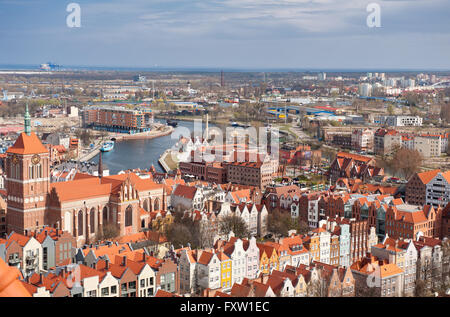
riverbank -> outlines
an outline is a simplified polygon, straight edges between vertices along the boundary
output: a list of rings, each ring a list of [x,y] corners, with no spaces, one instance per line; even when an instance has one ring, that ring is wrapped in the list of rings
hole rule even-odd
[[[96,147],[90,152],[83,156],[84,157],[79,158],[79,161],[82,162],[88,161],[90,160],[99,154],[101,146],[101,143],[100,145]]]
[[[158,161],[159,163],[166,173],[170,172],[171,170],[166,163],[166,161],[165,161],[170,150],[166,150],[161,156],[159,160]]]
[[[129,134],[114,136],[116,140],[117,141],[135,139],[152,139],[164,136],[169,135],[174,131],[174,128],[170,126],[167,126],[163,131],[159,130],[156,131],[154,130],[147,132],[138,133],[134,134]]]
[[[175,115],[170,117],[178,121],[186,121],[193,122],[196,120],[202,120],[202,124],[206,122],[206,117],[202,116],[179,116]],[[212,120],[210,116],[209,120],[209,124],[222,125],[229,125],[230,123],[229,118],[225,119]],[[158,114],[155,114],[154,118],[161,119],[167,119],[167,116],[162,115]]]
[[[127,134],[112,134],[108,135],[108,138],[114,138],[116,143],[117,142],[128,140],[151,139],[153,139],[169,135],[174,131],[174,128],[170,126],[166,126],[163,130],[153,130],[148,132],[144,132],[131,135]],[[98,155],[102,146],[103,142],[98,140],[97,139],[98,144],[88,153],[78,159],[81,162],[89,161]]]

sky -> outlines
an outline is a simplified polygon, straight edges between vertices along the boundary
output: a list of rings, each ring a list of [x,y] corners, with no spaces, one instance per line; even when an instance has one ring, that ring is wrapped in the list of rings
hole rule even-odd
[[[258,69],[415,69],[450,70],[450,0],[192,0],[74,0],[81,8],[81,28],[69,28],[66,23],[67,7],[72,1],[60,0],[0,0],[0,64],[41,64],[49,61],[66,66],[149,67],[200,67]],[[369,28],[366,21],[369,13],[366,6],[374,2],[380,6],[381,27]]]

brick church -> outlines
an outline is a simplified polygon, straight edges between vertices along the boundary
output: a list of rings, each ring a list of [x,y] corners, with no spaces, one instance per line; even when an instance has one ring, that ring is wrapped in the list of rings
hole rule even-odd
[[[149,226],[147,213],[160,210],[167,210],[167,200],[163,184],[158,184],[151,179],[143,179],[133,173],[127,173],[102,177],[101,155],[99,165],[99,176],[78,173],[76,179],[66,182],[50,183],[50,166],[49,152],[43,145],[35,133],[31,132],[30,116],[27,108],[25,116],[25,130],[7,151],[5,168],[7,177],[5,183],[7,191],[7,230],[8,234],[13,231],[23,234],[48,226],[64,230],[76,237],[78,246],[88,243],[94,242],[97,235],[106,224],[116,224],[120,231],[120,236],[137,232]]]

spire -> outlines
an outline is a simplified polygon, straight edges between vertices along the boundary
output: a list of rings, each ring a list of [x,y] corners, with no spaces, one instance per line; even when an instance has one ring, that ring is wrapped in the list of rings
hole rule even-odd
[[[98,177],[101,179],[103,175],[102,157],[102,151],[100,151],[99,155],[98,170]]]
[[[31,121],[29,112],[28,107],[28,101],[26,104],[24,119],[24,125],[25,133],[28,135],[32,134],[31,133]]]

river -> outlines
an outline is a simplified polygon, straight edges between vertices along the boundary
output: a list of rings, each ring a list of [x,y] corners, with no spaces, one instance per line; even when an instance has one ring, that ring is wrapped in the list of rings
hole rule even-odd
[[[181,131],[181,134],[184,127],[192,131],[194,130],[194,122],[188,121],[178,121],[178,126],[171,135],[164,136],[152,139],[132,139],[116,142],[113,150],[109,152],[103,152],[102,162],[107,165],[110,174],[113,175],[123,170],[138,168],[145,169],[149,169],[153,163],[157,171],[163,172],[163,168],[159,165],[158,160],[165,150],[172,147],[176,142]],[[163,119],[155,119],[155,122],[165,123],[167,121]],[[98,155],[90,161],[98,162]],[[211,124],[208,126],[212,127],[215,126]],[[203,124],[203,129],[205,128],[205,124]]]

